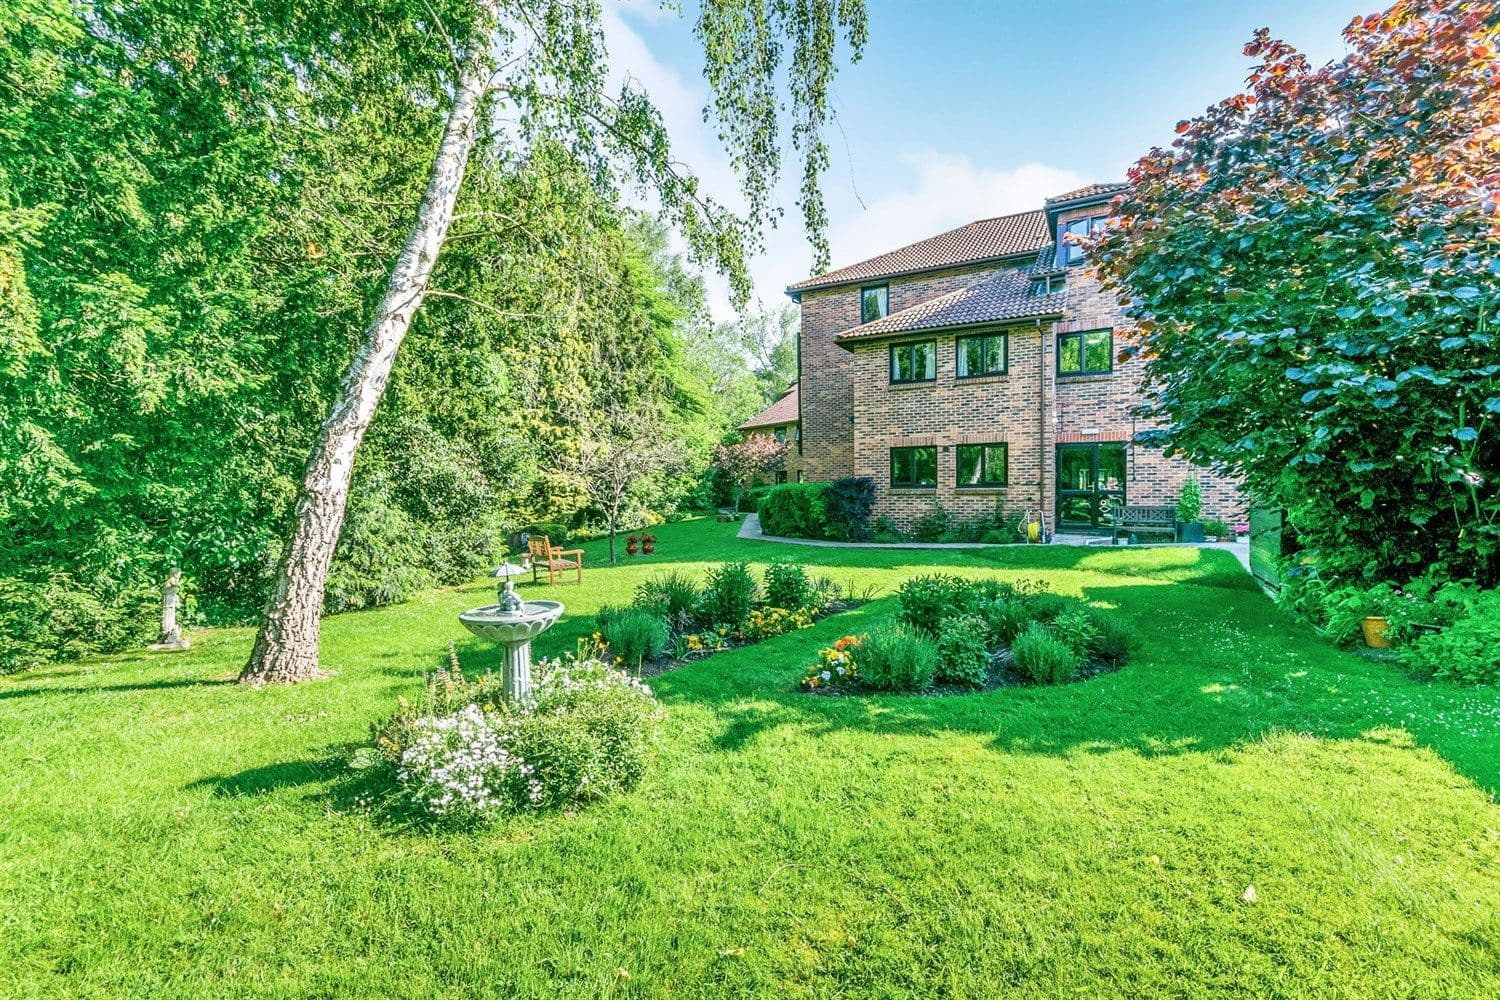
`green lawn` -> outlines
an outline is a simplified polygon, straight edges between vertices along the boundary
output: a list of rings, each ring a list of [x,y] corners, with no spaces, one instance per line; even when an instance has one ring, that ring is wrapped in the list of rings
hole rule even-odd
[[[1124,671],[1056,689],[1007,689],[967,697],[812,698],[790,690],[816,647],[893,612],[887,598],[788,636],[706,660],[653,681],[667,710],[657,762],[636,792],[577,813],[519,820],[478,835],[423,835],[373,822],[341,766],[343,749],[444,658],[450,638],[472,670],[496,662],[494,651],[466,638],[453,615],[490,598],[488,581],[325,622],[324,659],[332,678],[293,688],[249,691],[231,683],[251,641],[248,630],[196,634],[189,654],[112,657],[0,681],[0,997],[1089,996],[1166,995],[1496,997],[1500,983],[1500,692],[1420,683],[1395,668],[1332,649],[1277,611],[1225,553],[1182,549],[835,550],[737,541],[731,525],[697,522],[660,528],[658,554],[608,569],[592,544],[586,586],[556,588],[571,613],[538,645],[544,654],[570,647],[601,602],[622,600],[656,566],[789,556],[887,595],[906,576],[938,567],[1006,577],[1045,576],[1054,589],[1119,607],[1145,645]]]

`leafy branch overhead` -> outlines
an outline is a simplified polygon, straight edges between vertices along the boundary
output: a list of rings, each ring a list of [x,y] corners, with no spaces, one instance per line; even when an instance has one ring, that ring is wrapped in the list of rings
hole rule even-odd
[[[1354,19],[1344,31],[1350,54],[1321,68],[1262,28],[1244,50],[1257,61],[1244,90],[1180,125],[1171,149],[1154,149],[1131,169],[1132,190],[1116,202],[1116,223],[1097,239],[1097,265],[1106,282],[1122,294],[1146,368],[1146,413],[1164,423],[1146,439],[1241,475],[1258,503],[1285,508],[1321,573],[1405,580],[1437,564],[1456,576],[1500,580],[1500,162],[1500,23],[1492,3],[1463,0],[1404,0],[1383,13]]]

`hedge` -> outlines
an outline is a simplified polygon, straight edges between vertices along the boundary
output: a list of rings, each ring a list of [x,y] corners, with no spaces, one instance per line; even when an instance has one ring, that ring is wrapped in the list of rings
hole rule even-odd
[[[839,540],[861,540],[868,537],[869,514],[874,501],[874,486],[868,478],[849,477],[832,483],[790,483],[777,485],[767,490],[758,507],[762,532],[776,536]]]
[[[821,538],[825,535],[827,512],[826,498],[828,483],[788,483],[778,485],[767,491],[758,508],[762,532],[770,535],[790,537]]]

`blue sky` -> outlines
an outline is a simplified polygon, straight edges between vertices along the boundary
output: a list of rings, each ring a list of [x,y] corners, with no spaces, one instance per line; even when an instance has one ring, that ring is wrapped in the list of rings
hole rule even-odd
[[[1174,123],[1239,90],[1250,64],[1240,50],[1255,28],[1264,24],[1321,63],[1344,53],[1340,30],[1354,16],[1377,8],[1365,0],[1260,0],[1252,3],[1178,0],[934,2],[868,1],[871,36],[861,63],[840,68],[834,102],[843,129],[829,132],[833,164],[823,183],[829,206],[833,265],[850,263],[971,220],[1039,207],[1041,198],[1090,181],[1121,179],[1127,166],[1152,145],[1170,143]],[[734,184],[725,157],[697,115],[707,96],[690,20],[643,0],[623,0],[608,11],[606,36],[615,70],[628,73],[651,92],[665,115],[680,157],[700,173],[709,191],[734,204]],[[757,296],[771,307],[786,302],[781,289],[808,273],[812,255],[793,204],[796,170],[780,189],[789,214],[752,267]],[[711,280],[712,305],[719,319],[732,315],[722,280]]]

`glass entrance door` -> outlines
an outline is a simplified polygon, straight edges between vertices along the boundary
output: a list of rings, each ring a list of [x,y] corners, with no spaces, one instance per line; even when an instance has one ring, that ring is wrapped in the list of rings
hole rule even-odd
[[[1125,503],[1126,460],[1124,443],[1086,443],[1057,445],[1057,476],[1056,521],[1059,530],[1094,530],[1112,527],[1115,506]]]

